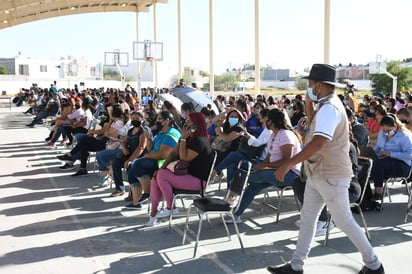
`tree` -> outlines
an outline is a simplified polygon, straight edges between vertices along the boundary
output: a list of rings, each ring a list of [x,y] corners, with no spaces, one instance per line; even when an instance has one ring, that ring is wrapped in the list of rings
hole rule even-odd
[[[275,69],[270,65],[268,63],[266,66],[262,67],[261,66],[261,71],[270,71]]]
[[[306,90],[308,86],[308,81],[306,80],[307,79],[297,78],[295,82],[295,85],[298,90]]]
[[[6,75],[10,74],[10,73],[4,65],[0,65],[0,75]]]
[[[401,91],[407,90],[410,88],[411,84],[412,70],[409,68],[401,67],[399,61],[390,61],[387,65],[387,71],[398,78],[398,84],[397,89]],[[393,82],[392,78],[385,74],[371,74],[369,76],[372,82],[372,88],[374,94],[381,93],[385,94],[392,93]]]

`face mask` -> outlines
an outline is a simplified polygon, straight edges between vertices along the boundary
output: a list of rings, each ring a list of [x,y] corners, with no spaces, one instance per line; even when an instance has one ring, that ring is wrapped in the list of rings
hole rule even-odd
[[[159,130],[162,129],[162,122],[158,122],[160,121],[156,122],[156,125]]]
[[[349,103],[349,100],[343,100],[343,104],[346,105],[350,104]]]
[[[140,127],[141,125],[141,121],[137,120],[132,120],[131,123],[133,127]]]
[[[309,87],[307,89],[307,93],[309,97],[313,102],[317,102],[318,101],[317,94],[316,96],[313,92],[313,88]]]
[[[375,110],[372,109],[368,111],[371,113],[375,113]]]
[[[80,105],[76,104],[75,107],[76,109],[80,109]]]
[[[408,124],[409,121],[407,120],[400,120],[402,123],[407,124]]]
[[[211,119],[210,118],[206,118],[205,120],[206,124],[210,122]]]
[[[229,121],[230,126],[233,126],[237,124],[239,119],[237,118],[231,118],[230,116]]]

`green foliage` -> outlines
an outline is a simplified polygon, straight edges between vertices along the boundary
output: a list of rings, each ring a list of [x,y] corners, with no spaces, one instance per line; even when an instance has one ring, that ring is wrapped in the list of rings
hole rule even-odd
[[[409,68],[401,67],[399,61],[390,61],[387,65],[387,71],[398,78],[398,82],[397,91],[404,91],[409,89],[411,85],[412,70]],[[391,95],[392,91],[393,81],[391,77],[390,77],[385,74],[371,74],[370,78],[372,82],[372,90],[374,94],[381,93],[385,94],[390,93]]]
[[[10,73],[4,65],[0,65],[0,75],[6,75],[10,74]]]
[[[106,68],[103,72],[103,78],[106,80],[116,80],[121,81],[121,77],[118,71],[112,69]]]
[[[264,71],[269,71],[274,70],[272,66],[268,64],[265,66],[260,68],[262,69],[259,70]]]
[[[296,88],[299,90],[306,90],[308,86],[308,81],[305,79],[297,78],[295,84]]]
[[[219,75],[215,76],[214,80],[215,86],[215,90],[223,91],[232,90],[237,88],[238,84],[237,82],[240,80],[238,75],[234,75],[229,73],[225,73],[227,74]]]

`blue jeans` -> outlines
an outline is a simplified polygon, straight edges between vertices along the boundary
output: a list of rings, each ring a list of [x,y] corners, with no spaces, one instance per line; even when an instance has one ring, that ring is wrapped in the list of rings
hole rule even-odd
[[[238,209],[235,214],[236,216],[240,216],[253,200],[255,196],[261,192],[264,189],[271,186],[283,187],[284,186],[291,186],[296,178],[300,176],[292,171],[290,171],[285,175],[284,182],[280,182],[276,179],[274,174],[275,170],[273,169],[262,169],[264,170],[259,170],[251,174],[248,181],[249,183],[244,193]]]
[[[123,190],[123,192],[125,188],[123,182],[123,178],[122,169],[124,166],[124,164],[128,158],[129,157],[125,156],[122,152],[120,152],[113,158],[112,165],[113,179],[114,181],[116,190]]]
[[[116,156],[121,150],[119,147],[118,149],[110,150],[105,149],[97,152],[96,155],[96,159],[99,166],[99,171],[108,171],[108,166],[110,166],[112,161],[113,161]]]
[[[152,177],[154,173],[158,168],[157,160],[156,160],[149,158],[138,158],[132,162],[127,171],[128,175],[128,181],[131,186],[136,187],[140,186],[140,183],[138,179],[145,176]]]
[[[232,151],[234,152],[230,152],[215,168],[215,170],[219,175],[226,167],[227,171],[227,178],[228,188],[232,180],[237,169],[238,163],[242,160],[250,160],[246,155],[238,151]]]
[[[63,127],[66,125],[61,125],[61,126],[57,128],[56,133],[55,131],[54,136],[52,140],[50,141],[54,143],[59,139],[59,138],[61,134],[63,138],[67,138],[65,137],[67,136],[64,130],[63,131]]]

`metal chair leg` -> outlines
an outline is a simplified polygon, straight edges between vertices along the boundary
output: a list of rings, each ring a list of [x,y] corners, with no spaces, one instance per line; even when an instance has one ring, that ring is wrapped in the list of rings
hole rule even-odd
[[[364,215],[362,211],[362,210],[359,205],[356,205],[356,207],[360,214],[361,218],[365,231],[365,233],[370,243],[371,239],[368,229],[365,218],[364,219]]]
[[[231,236],[227,225],[225,221],[224,220],[223,214],[220,214],[222,220],[227,234],[229,240],[231,240]],[[233,220],[234,221],[236,220],[234,219],[233,214],[230,214]]]
[[[198,230],[196,238],[196,242],[195,244],[193,258],[197,257],[196,256],[198,244],[200,236],[202,225],[203,217],[202,215],[200,219],[199,221]],[[205,214],[201,214],[203,215]]]
[[[185,243],[187,232],[189,229],[189,222],[190,212],[193,204],[190,204],[187,210],[185,226],[183,237],[182,244],[183,246]]]
[[[237,224],[235,221],[234,215],[232,214],[231,213],[232,217],[232,218],[234,222],[233,222],[237,236],[242,250],[242,252],[244,252],[244,248],[243,244],[239,231]]]

